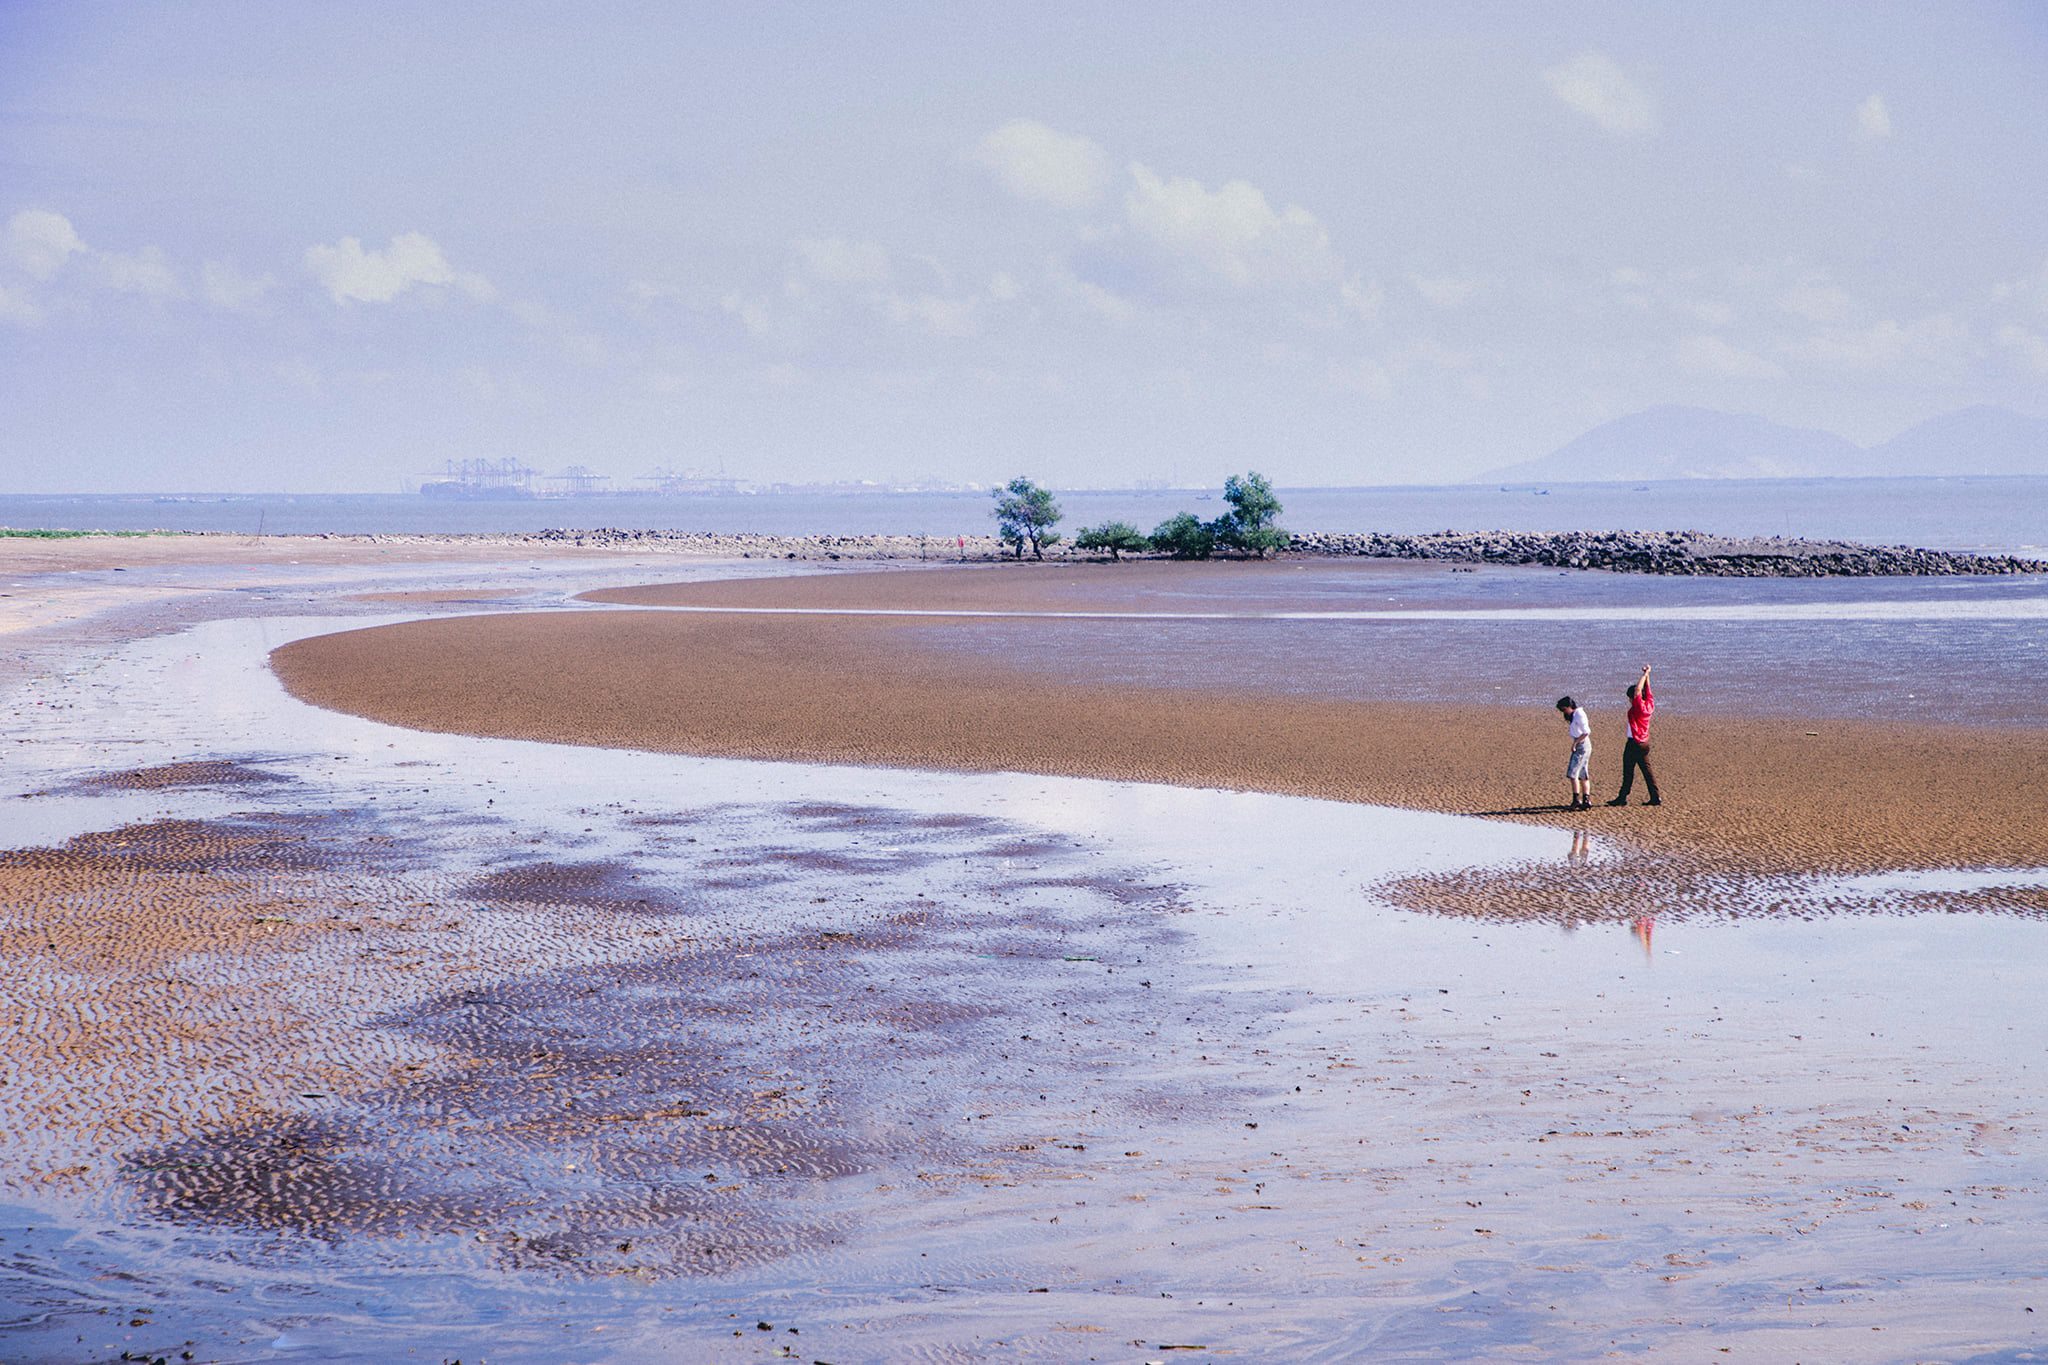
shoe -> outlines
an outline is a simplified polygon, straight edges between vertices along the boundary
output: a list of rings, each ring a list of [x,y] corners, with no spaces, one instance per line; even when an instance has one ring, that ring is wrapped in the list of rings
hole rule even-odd
[[[1629,804],[1626,798],[1618,797],[1605,803],[1608,807],[1624,807]]]
[[[1662,804],[1660,798],[1656,797],[1652,797],[1645,803],[1649,806],[1659,806]]]

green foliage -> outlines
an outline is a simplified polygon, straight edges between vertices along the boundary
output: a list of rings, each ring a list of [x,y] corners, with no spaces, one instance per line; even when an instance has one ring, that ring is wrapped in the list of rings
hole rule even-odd
[[[1218,540],[1234,549],[1261,558],[1272,552],[1286,549],[1291,543],[1291,535],[1283,529],[1270,526],[1246,529],[1232,522],[1226,534],[1219,529]]]
[[[1208,559],[1215,549],[1215,533],[1212,524],[1204,524],[1191,513],[1182,512],[1162,523],[1154,530],[1150,538],[1154,549],[1164,551],[1179,559]]]
[[[1056,543],[1061,536],[1050,529],[1061,520],[1063,515],[1050,492],[1023,475],[993,493],[996,503],[994,511],[1001,541],[1012,547],[1019,559],[1028,545],[1035,559],[1042,559],[1043,547]]]
[[[1262,558],[1268,553],[1286,548],[1292,537],[1273,523],[1283,508],[1265,477],[1253,470],[1242,477],[1232,475],[1225,482],[1224,497],[1231,510],[1211,524],[1216,541],[1230,548]]]
[[[1113,560],[1119,559],[1122,552],[1140,553],[1150,548],[1150,540],[1128,522],[1110,521],[1099,526],[1084,529],[1076,534],[1074,543],[1077,548],[1088,551],[1106,551]]]

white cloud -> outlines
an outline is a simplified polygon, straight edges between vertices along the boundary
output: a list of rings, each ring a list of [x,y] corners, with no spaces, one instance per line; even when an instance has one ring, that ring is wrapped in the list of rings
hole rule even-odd
[[[1363,320],[1372,321],[1378,317],[1384,305],[1385,291],[1377,281],[1367,281],[1354,274],[1340,286],[1340,299],[1344,307]]]
[[[37,325],[42,319],[41,310],[20,290],[10,290],[6,285],[0,285],[0,322],[27,327]]]
[[[570,363],[589,368],[600,367],[610,362],[613,352],[602,336],[581,326],[571,315],[532,300],[518,299],[507,303],[506,312],[529,328],[537,341],[552,346]],[[501,387],[509,392],[515,387],[508,376],[501,379]]]
[[[1453,309],[1461,307],[1472,299],[1482,287],[1484,281],[1474,276],[1448,276],[1436,277],[1410,276],[1411,283],[1418,293],[1432,306],[1444,309]]]
[[[325,376],[304,356],[295,356],[276,361],[270,367],[271,377],[282,386],[308,397],[319,397],[325,392]]]
[[[68,219],[59,214],[45,210],[25,210],[16,213],[9,220],[7,234],[8,255],[22,270],[39,280],[47,280],[61,269],[71,255],[87,250]]]
[[[871,241],[853,241],[837,238],[801,239],[794,243],[794,251],[803,270],[814,279],[832,284],[873,284],[887,280],[891,272],[887,254],[880,245]]]
[[[1639,312],[1647,312],[1653,304],[1651,293],[1655,282],[1647,272],[1635,267],[1619,267],[1611,270],[1608,282],[1615,292],[1615,298],[1623,307]]]
[[[1701,323],[1710,327],[1727,327],[1735,321],[1736,315],[1735,309],[1723,301],[1711,299],[1698,299],[1685,304],[1685,310]]]
[[[2048,376],[2048,338],[2016,325],[2006,325],[1997,332],[1999,342],[2013,352],[2020,362],[2036,373]]]
[[[1678,364],[1689,371],[1720,378],[1757,379],[1777,379],[1785,377],[1783,368],[1768,359],[1736,346],[1717,336],[1702,334],[1684,338],[1677,345],[1675,355]]]
[[[975,147],[972,159],[991,172],[1006,191],[1019,198],[1069,210],[1085,208],[1097,202],[1107,187],[1113,170],[1108,155],[1099,145],[1084,136],[1065,134],[1033,120],[1013,119],[985,136]]]
[[[1243,287],[1258,283],[1314,283],[1342,278],[1341,264],[1332,251],[1327,231],[1315,216],[1297,205],[1276,212],[1259,189],[1238,179],[1210,191],[1191,178],[1162,178],[1143,165],[1132,164],[1133,186],[1126,196],[1126,216],[1132,229],[1167,255],[1231,285]]]
[[[204,263],[201,274],[201,295],[210,306],[227,311],[238,311],[253,307],[278,283],[275,277],[268,274],[257,276],[245,275],[229,262],[211,260]]]
[[[1861,328],[1834,328],[1817,333],[1787,348],[1790,355],[1831,368],[1852,371],[1887,371],[1909,362],[1920,368],[1931,367],[1953,372],[1960,368],[1977,347],[1972,343],[1968,329],[1951,317],[1939,313],[1904,324],[1887,318]]]
[[[1657,133],[1658,119],[1654,103],[1648,93],[1628,77],[1609,57],[1599,51],[1587,51],[1560,65],[1543,71],[1543,78],[1555,96],[1572,109],[1593,120],[1609,133],[1627,137],[1646,137]]]
[[[778,288],[727,292],[719,303],[723,311],[737,319],[753,339],[786,349],[800,349],[813,342],[834,323],[855,314],[882,314],[900,322],[938,316],[941,309],[919,307],[915,300],[897,296],[882,287],[896,274],[886,250],[874,241],[830,237],[795,239]]]
[[[1908,342],[1907,330],[1895,320],[1885,319],[1861,329],[1837,329],[1817,334],[1802,341],[1793,347],[1794,353],[1802,358],[1843,369],[1888,369],[1904,357]]]
[[[100,283],[115,292],[132,293],[159,300],[181,297],[183,290],[160,249],[151,246],[131,255],[103,252],[92,252],[92,267]]]
[[[1331,360],[1328,365],[1328,378],[1333,387],[1381,401],[1392,398],[1395,390],[1393,380],[1385,365],[1371,357]]]
[[[1873,93],[1858,105],[1855,112],[1856,121],[1859,133],[1867,139],[1882,139],[1890,137],[1893,131],[1892,121],[1886,104],[1880,96]]]
[[[1839,322],[1856,310],[1856,300],[1843,289],[1822,278],[1808,278],[1789,287],[1780,293],[1777,303],[1781,310],[1813,323]]]
[[[337,303],[355,301],[383,303],[419,286],[458,288],[476,300],[493,298],[495,290],[481,275],[455,272],[436,243],[422,232],[396,234],[384,251],[365,250],[359,238],[347,237],[334,245],[315,245],[306,251],[303,263]]]
[[[1139,310],[1133,301],[1105,287],[1079,277],[1064,260],[1056,259],[1048,265],[1048,278],[1060,293],[1080,304],[1082,308],[1105,321],[1120,326],[1128,324],[1136,318]]]
[[[687,295],[684,289],[676,284],[644,278],[636,278],[627,282],[626,293],[630,304],[637,312],[658,303],[685,299]]]
[[[921,294],[914,296],[892,296],[884,302],[884,310],[891,320],[900,323],[917,323],[935,335],[953,337],[972,336],[978,329],[973,300],[949,298],[930,294]]]
[[[987,291],[990,298],[997,302],[1010,302],[1021,296],[1022,288],[1016,279],[1006,272],[999,271],[990,278]]]
[[[501,391],[497,380],[488,367],[477,365],[459,367],[455,374],[456,383],[470,395],[485,402],[492,402],[498,399]]]
[[[1406,348],[1406,357],[1415,363],[1439,370],[1452,371],[1471,368],[1479,358],[1474,352],[1449,347],[1431,338],[1425,338]]]
[[[720,304],[723,311],[736,318],[750,335],[758,339],[765,338],[775,333],[775,319],[772,311],[764,300],[747,296],[735,291],[724,295]]]

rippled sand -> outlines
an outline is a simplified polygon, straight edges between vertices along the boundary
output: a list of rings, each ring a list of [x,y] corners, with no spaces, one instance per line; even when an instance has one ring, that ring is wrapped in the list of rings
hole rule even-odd
[[[0,1066],[0,1294],[8,1358],[245,1357],[576,1359],[1173,1359],[1179,1346],[1262,1359],[1553,1357],[1944,1359],[2035,1348],[2048,1151],[2032,1078],[2043,1052],[2042,875],[2018,822],[2002,868],[1980,846],[1911,837],[1895,808],[1782,843],[1632,825],[1679,809],[1474,820],[1292,797],[1045,777],[737,762],[407,731],[298,705],[263,673],[264,651],[348,621],[276,617],[45,657],[10,705],[12,838],[0,853],[0,963],[12,1030]],[[481,703],[519,705],[548,680],[489,659],[465,686]],[[1428,716],[1389,702],[1421,729],[1405,788],[1427,803]],[[870,746],[901,731],[862,714],[844,691],[838,720]],[[710,685],[690,649],[650,634],[672,673]],[[762,631],[734,659],[766,668],[795,637]],[[509,583],[482,596],[590,620]],[[950,686],[945,650],[917,651],[921,680]],[[594,640],[556,665],[622,667]],[[1041,695],[1023,672],[997,680],[1013,707]],[[677,724],[710,703],[678,688]]]

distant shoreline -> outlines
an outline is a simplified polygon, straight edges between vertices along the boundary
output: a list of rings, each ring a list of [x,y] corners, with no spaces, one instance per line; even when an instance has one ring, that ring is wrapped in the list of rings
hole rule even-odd
[[[1450,565],[1528,566],[1695,577],[1841,577],[2010,576],[2048,573],[2048,559],[2009,554],[1981,554],[1830,539],[1719,536],[1697,531],[1592,531],[1524,532],[1495,530],[1399,534],[1380,532],[1299,532],[1278,558],[1361,558],[1441,562]],[[930,536],[895,534],[782,534],[605,528],[502,532],[293,533],[257,535],[231,531],[14,531],[0,527],[0,543],[48,549],[91,541],[154,539],[197,546],[272,544],[281,551],[317,545],[330,552],[352,546],[438,550],[545,548],[552,551],[651,552],[706,558],[994,563],[1015,558],[994,535]],[[1069,563],[1102,561],[1102,556],[1062,543],[1046,548],[1046,560]]]
[[[1781,537],[1721,537],[1695,531],[1451,532],[1417,534],[1303,532],[1280,557],[1370,558],[1438,561],[1456,565],[1522,565],[1685,576],[1740,577],[1842,577],[2048,574],[2048,560],[2011,555],[1982,555],[1909,547]],[[587,549],[653,549],[700,556],[810,560],[905,560],[991,562],[1014,558],[994,536],[822,535],[799,536],[600,528],[500,535],[422,534],[308,538],[351,539],[380,544],[564,545]],[[1046,550],[1047,559],[1085,563],[1102,557],[1061,543]]]

